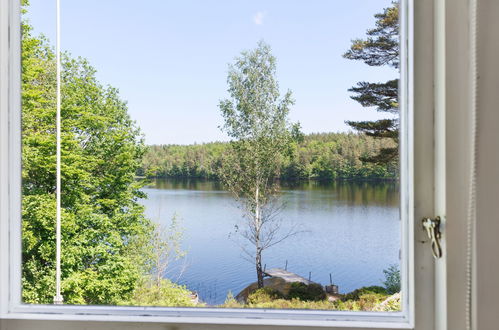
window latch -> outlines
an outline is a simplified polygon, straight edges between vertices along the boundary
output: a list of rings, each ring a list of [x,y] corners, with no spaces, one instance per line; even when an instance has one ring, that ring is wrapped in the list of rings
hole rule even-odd
[[[434,218],[422,218],[423,229],[425,229],[428,237],[431,243],[432,254],[436,260],[442,257],[442,249],[440,243],[441,234],[440,229],[441,218],[438,216]]]

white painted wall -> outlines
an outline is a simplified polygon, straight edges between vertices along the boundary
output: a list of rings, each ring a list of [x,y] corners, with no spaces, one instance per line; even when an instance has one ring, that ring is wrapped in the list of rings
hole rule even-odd
[[[478,136],[479,146],[477,193],[478,200],[477,249],[477,324],[479,330],[499,330],[499,185],[499,48],[499,0],[482,0],[479,5],[478,12],[479,25],[478,30],[479,39],[478,44],[478,72],[479,76],[478,85],[478,105],[479,109],[478,118],[479,132]]]

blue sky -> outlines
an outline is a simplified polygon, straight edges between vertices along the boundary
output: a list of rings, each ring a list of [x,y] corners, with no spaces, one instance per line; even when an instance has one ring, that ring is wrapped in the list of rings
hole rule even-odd
[[[270,44],[277,59],[277,74],[282,92],[291,88],[296,102],[291,111],[291,120],[300,122],[305,133],[349,130],[344,120],[369,120],[382,118],[383,114],[363,108],[349,97],[348,89],[358,81],[383,81],[397,77],[397,72],[391,68],[370,67],[361,62],[343,59],[341,55],[348,49],[351,39],[365,36],[365,30],[374,26],[374,14],[390,4],[390,0],[181,0],[174,1],[158,0],[138,1],[134,0],[61,0],[62,49],[70,51],[73,55],[87,58],[96,69],[100,81],[118,88],[122,98],[128,101],[129,113],[142,129],[148,144],[176,143],[181,144],[198,143],[228,139],[218,128],[222,122],[217,103],[227,96],[227,66],[242,50],[254,48],[260,39]],[[51,41],[55,41],[55,0],[31,0],[28,17],[36,32],[45,34]]]

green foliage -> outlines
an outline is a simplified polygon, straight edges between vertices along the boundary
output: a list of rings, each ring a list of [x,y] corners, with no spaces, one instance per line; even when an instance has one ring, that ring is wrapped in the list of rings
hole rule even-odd
[[[254,292],[249,295],[246,303],[240,303],[236,301],[230,293],[229,294],[224,304],[219,307],[226,308],[262,308],[285,309],[311,309],[330,310],[335,309],[335,305],[327,300],[316,300],[318,301],[311,300],[305,301],[295,298],[284,297],[279,291],[269,287],[264,287],[254,291]]]
[[[362,134],[344,133],[319,133],[304,136],[290,145],[290,156],[282,160],[278,171],[280,180],[304,180],[311,179],[324,180],[347,179],[388,179],[397,178],[398,170],[396,164],[377,164],[361,162],[361,158],[372,157],[384,149],[393,147],[394,143],[385,139],[376,139]],[[229,147],[228,143],[215,142],[206,144],[184,145],[157,145],[149,146],[143,160],[139,175],[147,175],[151,177],[219,179],[219,174],[224,155]]]
[[[354,39],[350,48],[344,55],[345,58],[353,60],[360,60],[370,66],[382,66],[387,65],[398,69],[400,60],[399,55],[399,11],[398,2],[394,1],[391,7],[385,8],[382,13],[375,14],[374,16],[376,19],[375,27],[366,31],[367,37],[364,39]]]
[[[230,290],[227,295],[224,304],[220,307],[231,308],[237,308],[241,307],[241,304],[237,302],[237,301],[233,295],[233,294]]]
[[[228,92],[232,98],[220,101],[219,107],[225,123],[221,128],[232,139],[225,151],[223,158],[222,167],[219,175],[227,188],[231,190],[239,200],[251,201],[254,205],[265,205],[275,189],[273,180],[279,176],[280,164],[288,156],[293,137],[296,133],[296,128],[288,122],[290,107],[294,102],[288,90],[281,99],[276,76],[276,59],[271,53],[270,47],[263,42],[259,42],[257,48],[251,51],[242,52],[241,56],[235,60],[235,64],[229,66],[228,81]]]
[[[271,288],[267,287],[257,290],[249,295],[246,303],[238,303],[232,296],[227,298],[225,303],[219,307],[232,308],[254,308],[299,309],[331,310],[354,311],[381,311],[388,312],[401,310],[400,300],[400,294],[398,293],[391,296],[387,294],[386,290],[381,287],[373,286],[371,287],[363,287],[343,296],[341,299],[330,299],[325,296],[319,297],[317,289],[317,299],[309,299],[312,297],[295,297],[290,293],[287,297],[283,297],[279,292]],[[302,291],[304,286],[297,286]]]
[[[391,7],[385,8],[383,12],[375,15],[376,21],[376,27],[367,31],[367,38],[353,40],[350,48],[343,56],[348,59],[362,61],[370,66],[389,66],[398,69],[399,65],[399,12],[398,3],[394,2]],[[398,78],[382,83],[360,82],[349,90],[355,94],[351,97],[365,107],[371,108],[375,107],[376,111],[394,114],[398,114]],[[398,144],[399,123],[397,118],[389,118],[373,121],[346,121],[349,125],[358,131],[373,137],[382,139],[389,138]],[[396,162],[398,155],[398,146],[383,147],[376,155],[361,158],[362,160],[370,162],[384,164]]]
[[[335,310],[336,308],[334,304],[326,300],[318,301],[303,301],[295,298],[290,300],[284,299],[278,299],[271,301],[255,302],[248,304],[241,306],[247,308],[286,309],[302,309],[325,310]]]
[[[401,311],[401,293],[397,293],[389,297],[379,304],[373,308],[373,311],[394,312]]]
[[[284,299],[284,296],[277,290],[273,288],[269,287],[264,287],[256,290],[248,296],[247,302],[250,304],[268,303],[273,301],[277,299]]]
[[[335,309],[339,310],[354,311],[372,311],[374,310],[387,299],[388,296],[386,294],[374,293],[364,293],[354,300],[355,299],[343,300],[345,299],[338,300],[334,302]]]
[[[119,305],[146,306],[157,306],[180,307],[195,307],[193,306],[201,307],[191,298],[192,292],[185,287],[174,283],[169,280],[163,279],[159,282],[152,278],[150,279],[143,279],[135,289],[130,300],[121,301]]]
[[[291,299],[296,298],[303,301],[318,301],[326,299],[326,295],[322,286],[322,285],[316,283],[312,283],[308,285],[304,283],[300,282],[295,282],[291,284],[291,287],[287,297]]]
[[[351,300],[359,300],[362,295],[369,294],[376,294],[387,295],[387,292],[385,288],[378,286],[371,286],[369,287],[363,287],[355,290],[347,294],[343,295],[342,299],[340,299],[344,301]]]
[[[386,290],[389,294],[393,294],[397,293],[401,291],[400,275],[400,271],[397,265],[392,265],[387,269],[383,270],[385,276],[385,280],[383,283],[385,286]]]
[[[288,119],[290,108],[294,101],[289,90],[281,97],[276,76],[276,60],[267,44],[261,41],[254,50],[243,52],[229,68],[227,80],[230,98],[220,101],[219,107],[225,124],[220,128],[232,139],[223,157],[219,173],[220,178],[226,188],[240,204],[246,222],[239,232],[253,250],[243,247],[243,251],[249,259],[253,259],[255,263],[258,287],[263,288],[262,252],[286,238],[289,234],[280,237],[277,202],[279,187],[275,179],[279,177],[282,162],[289,157],[292,143],[299,135],[299,126],[290,124]]]
[[[116,304],[130,297],[148,269],[147,259],[150,255],[150,248],[146,242],[153,230],[151,222],[142,215],[144,210],[137,199],[144,196],[140,189],[144,183],[135,180],[135,174],[140,166],[145,149],[140,131],[128,115],[126,105],[115,88],[102,86],[95,77],[95,71],[85,59],[72,57],[65,53],[62,58],[62,291],[66,304]],[[45,38],[32,36],[30,25],[22,24],[22,180],[22,248],[23,266],[22,271],[23,301],[29,303],[52,303],[55,286],[55,72],[54,52]]]
[[[334,304],[336,310],[359,311],[400,311],[400,295],[396,296],[390,296],[390,295],[385,288],[378,286],[371,286],[369,287],[362,287],[342,296],[341,299],[335,301]]]
[[[169,224],[167,225],[156,224],[153,225],[154,229],[151,236],[147,238],[145,245],[149,248],[149,256],[147,262],[148,268],[152,277],[156,282],[159,285],[170,269],[172,262],[182,259],[187,254],[186,251],[182,250],[181,243],[183,238],[184,230],[180,224],[177,214],[174,214]]]

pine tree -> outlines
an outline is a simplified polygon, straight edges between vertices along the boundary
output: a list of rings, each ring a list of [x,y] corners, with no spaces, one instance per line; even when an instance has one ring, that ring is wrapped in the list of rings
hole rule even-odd
[[[343,56],[348,59],[355,60],[360,60],[370,66],[388,66],[399,69],[399,25],[398,4],[393,2],[393,6],[384,9],[382,13],[375,14],[376,27],[368,30],[366,39],[354,39],[350,48]],[[350,96],[364,107],[375,107],[376,111],[397,114],[399,110],[398,103],[398,78],[383,83],[361,82],[348,90],[356,95]],[[382,148],[377,155],[360,158],[364,161],[378,163],[390,163],[396,161],[398,156],[399,123],[397,118],[389,118],[373,121],[347,121],[346,123],[357,131],[376,138],[391,138],[395,143],[394,147]]]

